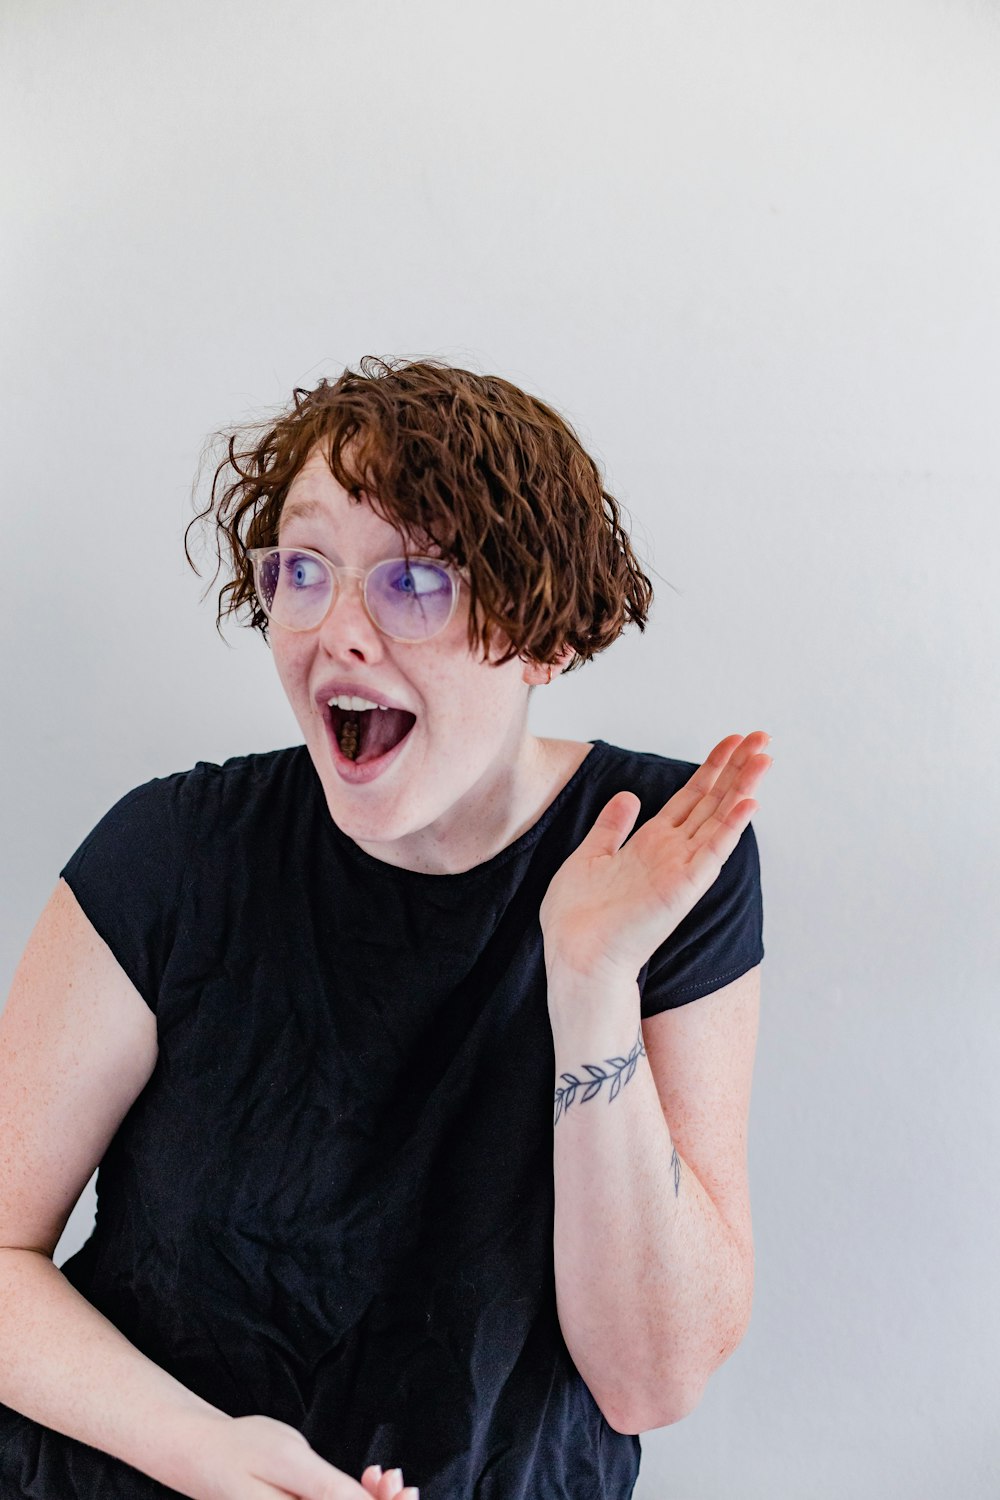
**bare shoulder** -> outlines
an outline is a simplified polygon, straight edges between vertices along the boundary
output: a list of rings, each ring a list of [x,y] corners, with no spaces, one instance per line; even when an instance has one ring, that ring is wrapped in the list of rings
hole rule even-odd
[[[556,785],[556,791],[562,788],[572,777],[593,748],[593,742],[564,739],[543,739],[539,742],[545,749]]]
[[[156,1018],[82,910],[69,886],[60,878],[35,924],[16,970],[0,1019],[0,1137],[11,1146],[0,1158],[0,1246],[32,1248],[52,1255],[69,1215],[129,1108],[151,1077],[158,1055]]]

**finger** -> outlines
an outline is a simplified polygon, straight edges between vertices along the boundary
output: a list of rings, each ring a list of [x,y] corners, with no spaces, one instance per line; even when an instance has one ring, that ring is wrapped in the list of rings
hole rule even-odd
[[[723,859],[727,858],[741,837],[754,814],[759,810],[759,803],[752,797],[748,796],[749,787],[756,784],[769,767],[769,761],[747,773],[751,778],[750,782],[735,789],[703,823],[689,846],[693,850],[708,847],[718,853],[724,849]]]
[[[759,810],[759,804],[753,799],[741,799],[723,819],[712,819],[705,825],[686,867],[688,880],[696,887],[704,883],[705,890],[715,881],[721,868],[733,853],[753,815]]]
[[[770,739],[765,731],[757,731],[743,737],[734,736],[738,741],[735,747],[727,756],[720,768],[708,795],[719,803],[736,788],[743,778],[746,768],[755,756],[763,752]],[[720,746],[711,752],[713,758]]]
[[[711,831],[716,833],[719,825],[731,823],[733,813],[743,801],[753,794],[773,762],[770,756],[760,752],[748,756],[735,771],[732,779],[724,791],[720,792],[717,801],[713,793],[694,809],[686,827],[690,839],[698,839],[706,825],[713,825]],[[747,812],[743,827],[752,814]]]
[[[618,852],[632,828],[641,809],[641,799],[633,792],[624,790],[615,794],[602,809],[597,818],[575,852],[583,851],[587,856],[610,855]]]
[[[394,1500],[404,1488],[401,1469],[397,1467],[385,1472],[383,1476],[377,1492],[379,1500]]]
[[[759,809],[759,804],[752,796],[773,762],[770,756],[760,753],[751,757],[741,769],[737,779],[727,792],[714,807],[709,803],[696,809],[691,818],[692,831],[689,836],[689,844],[693,847],[706,844],[717,849],[720,835],[725,838],[730,831],[735,831],[735,840],[738,841],[754,813]]]
[[[250,1476],[245,1476],[244,1483],[248,1486],[254,1486],[240,1491],[246,1496],[246,1500],[301,1500],[301,1496],[296,1492],[289,1491],[266,1482],[256,1480]]]
[[[288,1496],[290,1500],[312,1500],[320,1495],[327,1496],[331,1494],[331,1482],[335,1480],[335,1488],[332,1492],[341,1500],[369,1500],[370,1492],[347,1474],[328,1463],[306,1442],[290,1456],[284,1456],[280,1481],[275,1477],[267,1480],[266,1491],[260,1494],[259,1500],[270,1500],[271,1496]],[[247,1500],[258,1500],[258,1494],[247,1491]]]
[[[374,1464],[366,1467],[361,1476],[361,1483],[373,1496],[377,1496],[377,1488],[382,1476],[383,1471],[381,1465],[375,1465]]]
[[[692,815],[706,797],[711,798],[720,780],[723,793],[731,781],[731,772],[725,781],[721,780],[726,774],[732,758],[744,742],[744,736],[733,734],[718,743],[685,784],[667,802],[657,816],[677,827],[685,824],[685,831],[693,830],[714,807],[718,801],[708,802],[708,811],[691,823]]]

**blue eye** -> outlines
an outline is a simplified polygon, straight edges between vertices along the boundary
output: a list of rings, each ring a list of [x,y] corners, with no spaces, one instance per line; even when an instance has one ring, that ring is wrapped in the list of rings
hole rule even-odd
[[[450,589],[450,581],[448,575],[444,570],[429,564],[414,563],[407,566],[401,566],[393,576],[392,587],[396,592],[413,597],[422,597],[436,593],[446,588]]]
[[[294,553],[285,557],[283,572],[291,587],[296,590],[325,582],[325,569],[313,558]]]

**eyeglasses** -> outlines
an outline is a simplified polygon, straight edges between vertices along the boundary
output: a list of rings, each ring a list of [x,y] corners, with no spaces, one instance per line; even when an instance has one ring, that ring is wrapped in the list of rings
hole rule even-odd
[[[257,597],[270,622],[295,632],[315,629],[326,619],[341,585],[341,578],[359,578],[365,609],[378,630],[398,641],[428,640],[446,628],[454,612],[459,592],[459,576],[444,562],[427,557],[400,558],[381,561],[368,570],[336,565],[312,549],[287,547],[247,549],[246,556],[251,560]]]

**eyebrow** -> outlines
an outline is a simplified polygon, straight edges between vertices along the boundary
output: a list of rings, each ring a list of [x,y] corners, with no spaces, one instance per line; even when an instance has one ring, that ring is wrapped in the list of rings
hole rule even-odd
[[[303,498],[292,501],[283,508],[279,516],[279,525],[283,522],[289,522],[294,519],[315,517],[322,509],[320,502],[314,499],[307,499]]]
[[[315,499],[301,498],[286,504],[279,516],[279,530],[287,523],[300,519],[310,519],[323,514],[323,506],[321,502]]]

